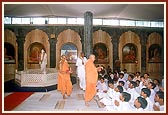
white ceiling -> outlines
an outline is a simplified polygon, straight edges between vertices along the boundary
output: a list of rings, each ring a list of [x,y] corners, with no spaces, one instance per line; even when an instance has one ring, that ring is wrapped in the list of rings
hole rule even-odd
[[[164,18],[164,9],[165,5],[163,3],[153,4],[115,4],[111,2],[107,4],[88,3],[82,4],[77,3],[79,4],[73,3],[75,4],[70,3],[60,4],[57,3],[47,4],[42,3],[38,4],[4,4],[4,16],[15,16],[19,17],[34,16],[38,16],[43,17],[48,16],[52,17],[57,16],[78,17],[84,17],[84,13],[87,11],[89,11],[93,13],[93,17],[96,18],[122,18],[140,20],[163,20]]]

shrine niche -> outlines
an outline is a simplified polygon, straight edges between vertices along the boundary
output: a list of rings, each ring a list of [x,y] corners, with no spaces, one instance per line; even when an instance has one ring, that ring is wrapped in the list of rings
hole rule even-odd
[[[44,49],[45,50],[44,46],[41,44],[37,42],[33,43],[29,46],[28,51],[28,64],[39,64],[41,50]]]
[[[47,53],[47,57],[50,57],[50,45],[48,40],[49,40],[48,36],[47,35],[44,31],[38,29],[34,29],[36,30],[33,30],[26,35],[24,46],[24,69],[35,69],[40,68],[38,60],[38,56],[36,55],[39,55],[41,52],[42,47],[46,52]],[[47,67],[50,67],[50,58],[47,58]]]
[[[161,50],[162,51],[160,46],[158,45],[160,44],[152,44],[149,48],[148,52],[149,54],[149,61],[147,62],[152,63],[156,63],[161,62],[161,52],[162,54]]]
[[[109,62],[108,57],[108,53],[106,45],[102,43],[97,43],[96,45],[95,43],[93,50],[93,54],[94,54],[96,58],[95,59],[95,63],[98,64],[107,64]]]
[[[119,55],[119,60],[121,60],[121,70],[126,69],[127,69],[128,72],[134,73],[138,71],[141,71],[141,47],[140,40],[139,36],[135,33],[131,31],[129,31],[124,33],[120,36],[118,49]]]
[[[15,33],[10,30],[6,29],[4,32],[4,48],[3,50],[4,54],[3,52],[4,56],[4,63],[3,61],[4,67],[4,81],[8,81],[9,80],[14,79],[15,70],[18,68],[18,45],[16,41],[17,38],[16,37]]]
[[[4,45],[4,63],[7,64],[15,64],[16,63],[15,58],[15,49],[13,45],[9,43],[5,42]]]
[[[61,55],[65,55],[67,58],[68,63],[76,63],[77,57],[77,49],[75,45],[71,43],[66,43],[68,44],[64,44],[61,49]]]
[[[56,68],[59,69],[59,62],[61,57],[61,53],[62,55],[63,53],[62,48],[63,50],[65,46],[67,47],[69,46],[73,48],[73,50],[70,50],[72,54],[73,51],[73,53],[70,57],[73,57],[74,60],[76,57],[77,56],[81,53],[79,52],[82,52],[82,48],[81,39],[78,33],[73,30],[69,29],[66,30],[65,30],[59,34],[57,38],[56,49]],[[69,63],[71,67],[73,72],[72,74],[76,74],[76,66],[75,62],[76,64],[75,60],[71,61],[72,58],[69,61]],[[73,47],[75,46],[76,48]],[[68,49],[70,49],[69,47]],[[77,53],[76,51],[77,49]],[[62,50],[62,53],[61,52]]]
[[[146,70],[150,75],[153,78],[159,78],[157,77],[161,78],[162,75],[163,77],[164,71],[164,62],[163,58],[164,56],[163,43],[162,41],[163,39],[160,34],[159,34],[155,32],[151,33],[148,37],[148,38],[146,46],[147,47],[146,50]]]
[[[135,63],[137,56],[137,50],[136,45],[132,44],[133,43],[130,43],[126,44],[123,48],[122,53],[123,57],[122,61],[123,59],[123,63]]]
[[[93,34],[93,52],[96,56],[96,63],[99,64],[103,64],[105,66],[110,65],[111,68],[113,68],[113,55],[112,57],[113,51],[113,46],[111,40],[112,42],[111,36],[106,32],[102,30],[97,30],[99,31],[95,31]]]

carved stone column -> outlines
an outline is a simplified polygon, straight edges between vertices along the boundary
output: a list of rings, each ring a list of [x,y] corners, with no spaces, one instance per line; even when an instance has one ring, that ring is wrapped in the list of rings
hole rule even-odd
[[[92,45],[92,40],[93,26],[93,22],[92,24],[93,20],[93,14],[90,12],[85,12],[84,15],[84,50],[83,50],[85,53],[86,57],[89,57],[90,53],[91,55],[93,51],[91,50],[93,50]]]

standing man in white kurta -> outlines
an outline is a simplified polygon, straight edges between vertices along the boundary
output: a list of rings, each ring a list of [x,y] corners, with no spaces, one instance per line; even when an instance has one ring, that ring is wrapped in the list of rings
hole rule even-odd
[[[85,72],[85,66],[87,59],[84,55],[84,54],[85,53],[81,52],[79,57],[78,57],[76,62],[77,70],[77,76],[79,79],[79,85],[82,90],[85,90],[86,89],[86,85]]]
[[[42,73],[46,73],[46,69],[47,61],[47,55],[43,49],[41,51],[40,64],[41,69]]]

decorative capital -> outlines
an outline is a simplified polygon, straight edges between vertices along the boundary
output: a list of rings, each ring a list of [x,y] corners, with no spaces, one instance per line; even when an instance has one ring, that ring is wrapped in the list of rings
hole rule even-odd
[[[51,34],[50,37],[51,39],[55,39],[55,34]]]

